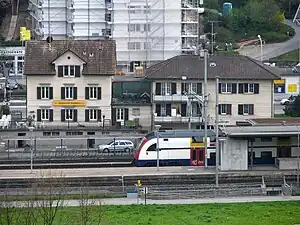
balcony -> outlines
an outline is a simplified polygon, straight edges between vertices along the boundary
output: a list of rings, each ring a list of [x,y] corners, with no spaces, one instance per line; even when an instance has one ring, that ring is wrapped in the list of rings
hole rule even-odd
[[[153,97],[154,102],[186,102],[190,100],[190,101],[195,102],[200,101],[198,100],[197,99],[197,98],[191,97],[184,95],[177,94],[175,95],[154,95],[154,99]],[[198,98],[201,98],[201,99],[203,98],[202,96],[198,96]]]
[[[175,117],[169,116],[155,116],[154,118],[154,122],[157,123],[188,123],[189,121],[189,117],[173,116]],[[203,122],[203,118],[199,116],[200,117],[191,117],[191,122],[194,123],[201,123]]]

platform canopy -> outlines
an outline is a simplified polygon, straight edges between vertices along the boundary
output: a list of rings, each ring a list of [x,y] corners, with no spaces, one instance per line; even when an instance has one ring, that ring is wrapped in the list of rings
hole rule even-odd
[[[254,137],[268,136],[271,137],[296,136],[300,133],[300,125],[267,125],[265,126],[261,125],[257,126],[253,125],[255,126],[242,126],[226,127],[222,128],[222,132],[224,136],[241,138]]]

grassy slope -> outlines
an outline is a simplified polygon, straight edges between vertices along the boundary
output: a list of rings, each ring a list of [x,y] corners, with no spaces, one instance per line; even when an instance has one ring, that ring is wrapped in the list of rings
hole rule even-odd
[[[102,206],[105,210],[102,224],[117,225],[125,224],[132,225],[199,225],[204,224],[217,225],[221,224],[226,225],[254,225],[269,225],[300,224],[300,215],[299,211],[300,207],[300,202],[293,201],[289,202],[250,203],[218,204],[190,205],[153,205],[145,206],[141,205],[123,206]],[[61,209],[55,220],[55,225],[71,224],[75,224],[79,223],[78,217],[80,217],[79,208],[73,207]],[[94,220],[97,216],[97,207],[92,207]]]
[[[286,53],[277,57],[270,59],[273,60],[289,61],[298,61],[299,59],[299,50],[293,50],[293,51]]]

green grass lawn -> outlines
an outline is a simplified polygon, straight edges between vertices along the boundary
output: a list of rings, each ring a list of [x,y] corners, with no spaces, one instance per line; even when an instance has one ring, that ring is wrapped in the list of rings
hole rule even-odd
[[[203,224],[218,225],[247,225],[289,225],[300,224],[300,201],[292,201],[288,202],[249,203],[215,204],[191,205],[154,205],[110,206],[92,207],[88,217],[92,220],[96,221],[97,215],[103,214],[102,219],[100,224],[115,225],[199,225]],[[53,224],[58,225],[68,225],[85,224],[80,221],[81,215],[81,211],[79,207],[70,207],[60,209],[56,216]],[[95,221],[86,224],[99,225]],[[45,223],[39,222],[37,225]],[[26,208],[23,212],[26,213]]]
[[[289,61],[299,61],[299,55],[300,51],[298,50],[294,50],[290,52],[284,54],[271,59],[269,60],[274,60]]]

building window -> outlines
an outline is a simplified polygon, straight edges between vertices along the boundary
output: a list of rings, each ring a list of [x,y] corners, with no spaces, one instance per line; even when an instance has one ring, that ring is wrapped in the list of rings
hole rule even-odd
[[[137,32],[141,31],[141,25],[139,24],[128,24],[128,32]]]
[[[89,99],[97,99],[97,87],[89,87]]]
[[[85,90],[85,99],[88,100],[96,100],[96,99],[100,100],[101,98],[101,87],[97,87],[97,86],[95,87],[86,87]]]
[[[259,84],[257,83],[240,83],[239,86],[239,94],[259,94]]]
[[[254,105],[252,104],[239,104],[238,107],[238,115],[254,115]]]
[[[116,117],[117,121],[124,121],[124,109],[122,108],[118,108],[117,111],[117,119]]]
[[[131,50],[140,50],[141,48],[141,43],[139,42],[128,42],[128,49]]]
[[[58,66],[58,76],[61,77],[80,77],[80,73],[81,73],[79,64],[78,66],[72,65],[65,65],[63,66]]]
[[[150,32],[151,30],[151,24],[144,24],[144,31],[146,32]]]
[[[97,115],[98,111],[97,109],[89,109],[89,121],[97,121],[98,117],[98,113]]]
[[[171,95],[171,91],[172,91],[171,87],[171,83],[161,83],[161,95]]]
[[[140,109],[138,108],[133,108],[132,111],[132,116],[140,116]]]
[[[232,93],[232,84],[230,83],[222,83],[221,86],[221,93]]]
[[[68,121],[72,121],[74,118],[74,110],[72,109],[65,109],[65,120]]]
[[[220,104],[219,107],[219,115],[230,115],[232,114],[231,110],[232,112],[232,105],[230,104]]]
[[[74,87],[65,87],[65,99],[74,99]]]
[[[128,6],[129,12],[130,13],[138,13],[141,8],[141,6]]]
[[[45,121],[52,122],[53,120],[53,109],[37,109],[37,120],[38,122]]]
[[[160,115],[161,116],[166,116],[166,104],[162,104],[161,106]]]
[[[50,115],[49,109],[41,109],[41,120],[44,121],[46,120],[47,122],[49,119],[49,113]]]
[[[53,87],[43,86],[41,87],[37,87],[37,99],[53,99]]]
[[[151,7],[149,5],[145,5],[144,8],[144,13],[150,13],[150,11]]]
[[[202,84],[200,83],[182,83],[182,94],[189,94],[193,93],[198,94],[202,94]]]

